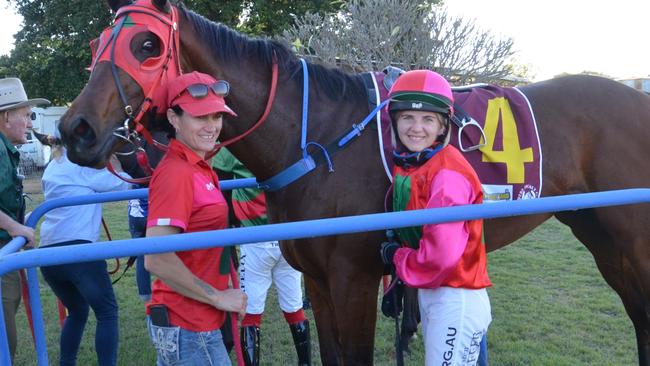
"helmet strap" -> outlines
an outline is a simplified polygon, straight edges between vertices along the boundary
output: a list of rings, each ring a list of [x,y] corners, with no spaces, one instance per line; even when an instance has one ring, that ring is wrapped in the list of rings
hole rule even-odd
[[[427,148],[419,152],[399,153],[401,152],[395,151],[393,153],[393,159],[396,165],[406,169],[413,167],[418,167],[424,164],[437,153],[444,148],[444,144],[438,144],[432,148]]]

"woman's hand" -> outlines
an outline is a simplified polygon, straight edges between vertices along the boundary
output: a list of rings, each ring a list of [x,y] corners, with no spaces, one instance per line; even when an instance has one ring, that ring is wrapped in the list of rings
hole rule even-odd
[[[228,289],[221,291],[219,291],[213,304],[215,308],[226,311],[239,313],[240,317],[244,317],[246,313],[247,301],[247,295],[240,289]]]

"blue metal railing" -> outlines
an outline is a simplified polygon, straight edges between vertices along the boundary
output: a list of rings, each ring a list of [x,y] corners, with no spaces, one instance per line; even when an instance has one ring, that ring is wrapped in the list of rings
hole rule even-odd
[[[44,202],[35,209],[24,224],[35,229],[38,222],[46,212],[59,207],[128,200],[138,198],[146,198],[149,190],[144,188],[117,192],[110,192],[56,199]],[[37,269],[33,267],[27,267],[27,278],[34,335],[35,346],[37,353],[37,360],[39,365],[48,365],[48,360],[45,339],[45,328],[42,314]],[[248,178],[235,180],[227,180],[220,182],[220,189],[225,190],[252,187],[257,185],[255,178]],[[0,354],[1,365],[11,365],[8,349],[3,348],[7,339],[4,324],[4,314],[0,309],[0,349],[7,351]],[[24,237],[16,237],[0,249],[0,260],[6,255],[17,251],[22,248],[26,241]]]
[[[35,266],[53,265],[129,256],[241,244],[265,241],[294,239],[353,233],[438,223],[460,221],[483,218],[487,219],[523,215],[650,202],[650,188],[631,189],[569,195],[544,198],[477,205],[469,205],[443,208],[342,217],[212,231],[172,235],[163,237],[120,240],[112,241],[110,246],[103,243],[95,243],[31,250],[0,256],[0,276],[11,271],[22,268],[29,268],[35,270]],[[0,317],[0,344],[3,348],[2,364],[9,364],[9,358],[3,319]],[[39,365],[47,365],[47,356],[43,342],[42,346],[36,343]],[[39,304],[34,309],[41,309]]]

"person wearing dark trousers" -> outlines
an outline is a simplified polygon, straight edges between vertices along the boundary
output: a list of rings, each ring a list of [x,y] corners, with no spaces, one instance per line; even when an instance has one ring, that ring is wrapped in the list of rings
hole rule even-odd
[[[96,318],[95,347],[98,366],[116,366],[119,338],[118,307],[105,259],[93,261],[41,267],[41,271],[45,280],[68,311],[61,333],[60,342],[60,366],[75,365],[79,348],[90,309],[92,308]],[[115,176],[106,169],[96,169],[77,165],[68,160],[63,146],[55,145],[52,151],[53,160],[47,165],[42,180],[44,196],[46,200],[73,196],[128,189],[129,184]],[[90,243],[99,240],[102,214],[102,204],[90,204],[81,206],[63,207],[47,212],[40,228],[40,247],[54,247]],[[121,169],[119,161],[113,157],[110,162],[117,170]],[[131,178],[125,173],[119,173],[126,178]]]

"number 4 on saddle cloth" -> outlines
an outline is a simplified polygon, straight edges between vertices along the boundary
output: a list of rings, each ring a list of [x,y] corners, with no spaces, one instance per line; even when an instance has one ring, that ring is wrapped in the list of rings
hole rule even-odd
[[[539,197],[542,187],[541,163],[542,157],[540,141],[534,116],[527,98],[516,88],[506,88],[494,85],[481,84],[477,85],[452,88],[455,100],[456,121],[452,125],[451,144],[464,152],[465,157],[476,171],[483,186],[484,202],[506,201]],[[401,71],[395,68],[388,68],[383,72],[374,73],[382,100],[386,98],[390,87]],[[391,156],[395,141],[393,136],[389,116],[383,112],[381,118],[384,152],[385,156]],[[392,164],[391,159],[385,159],[386,163]],[[368,96],[374,98],[374,92]]]

